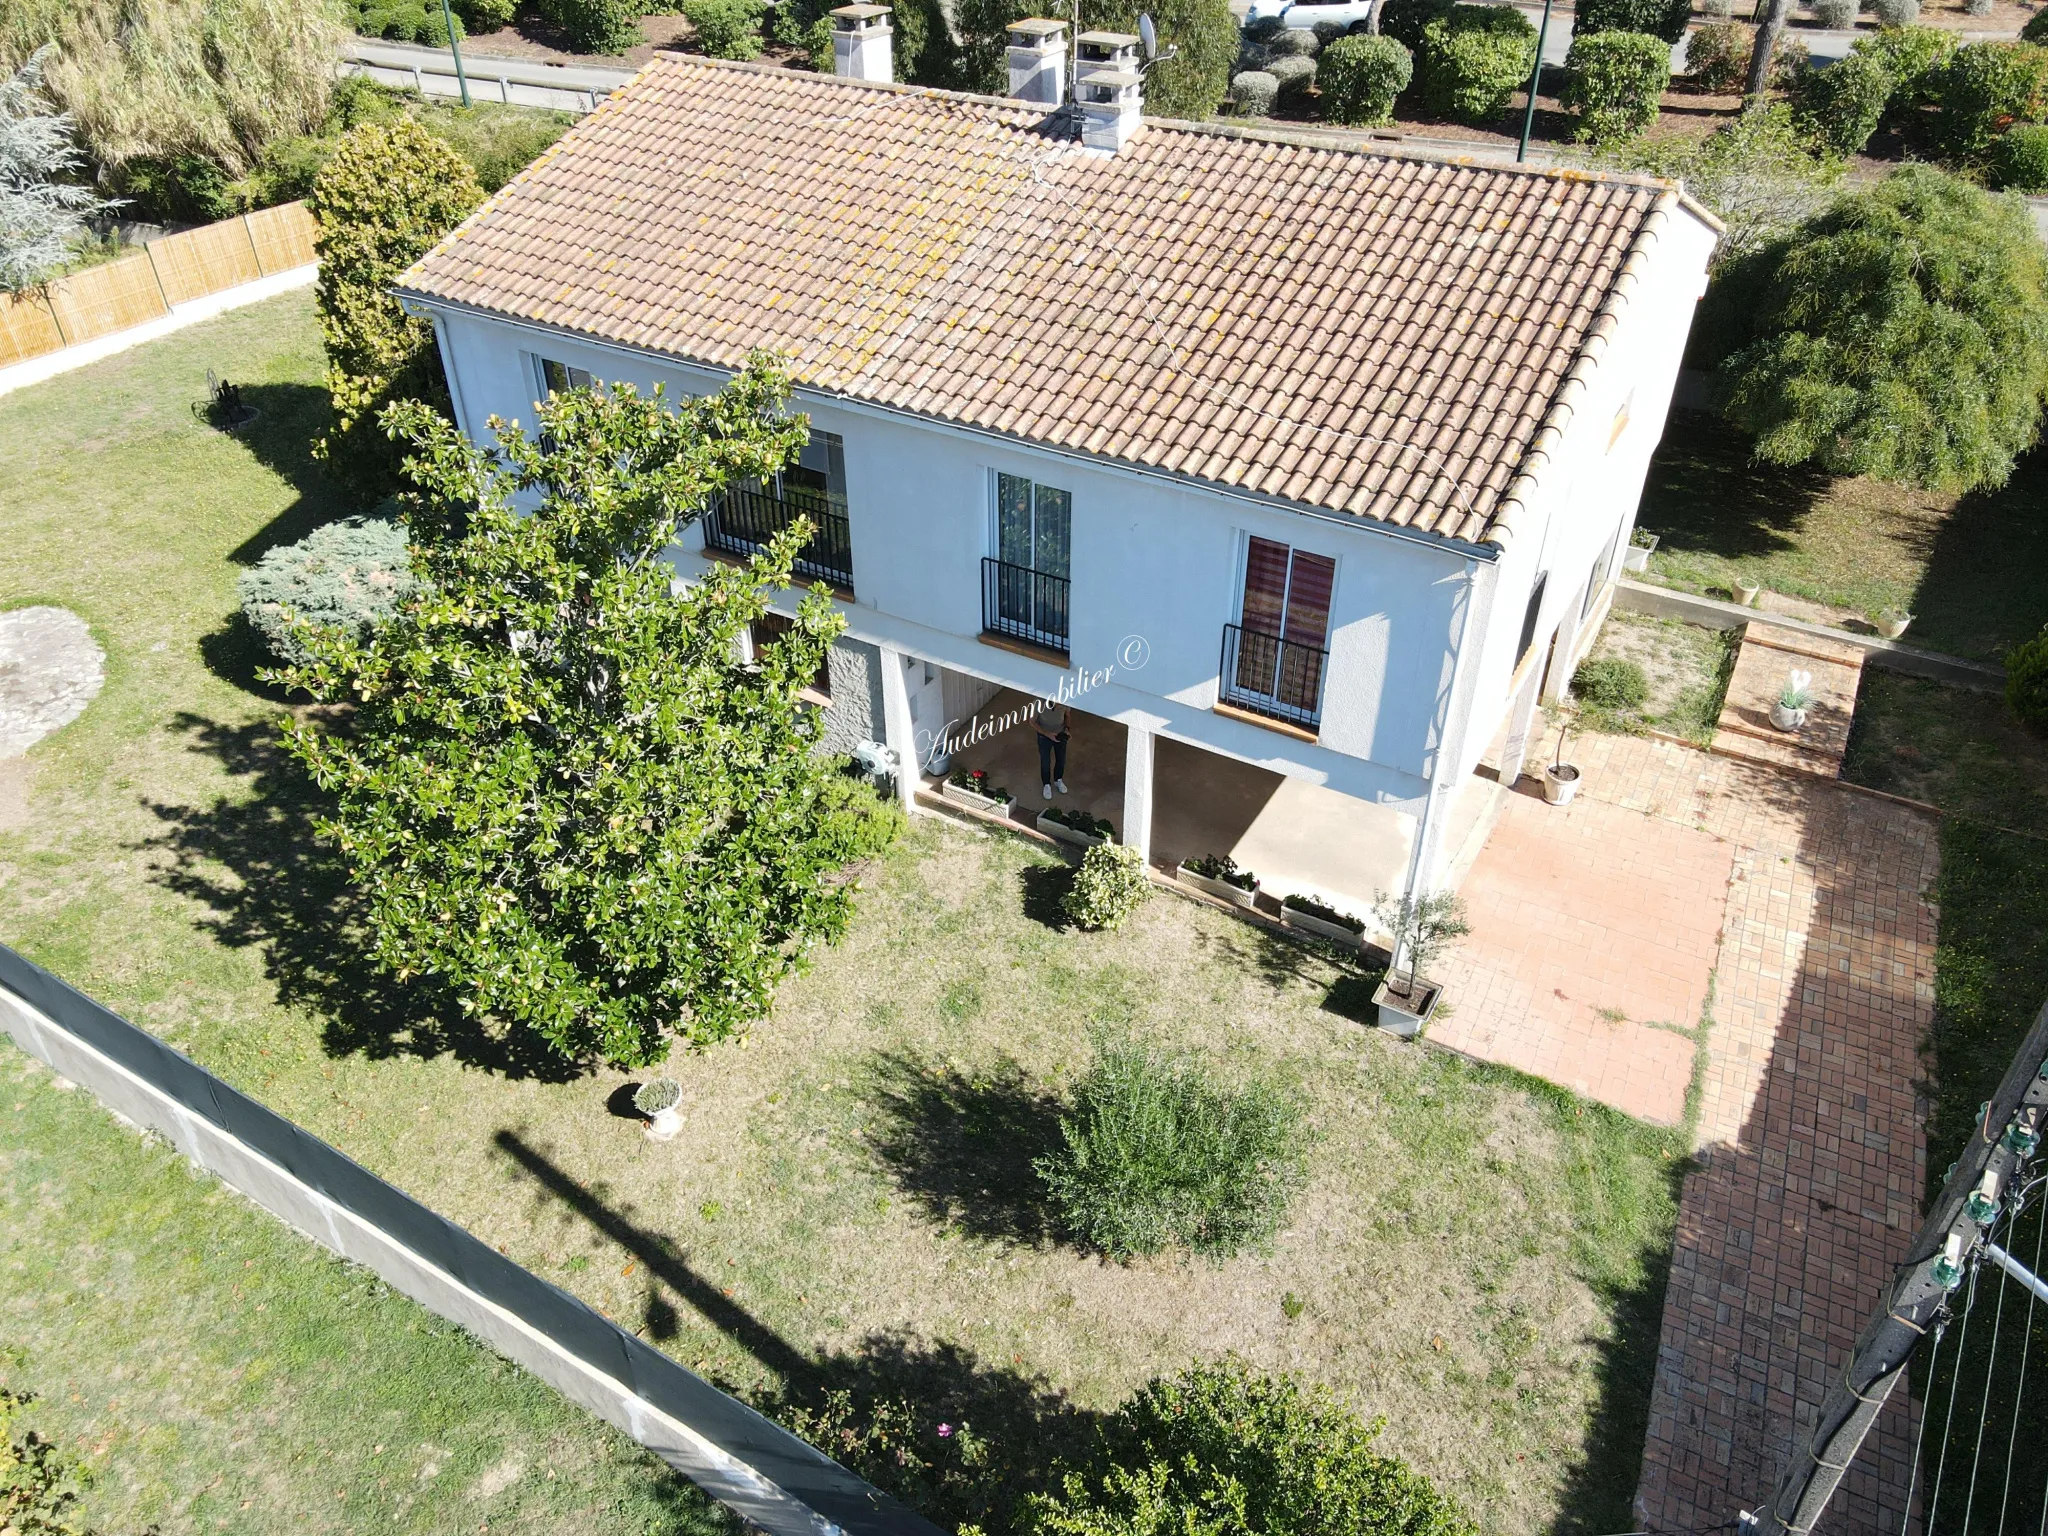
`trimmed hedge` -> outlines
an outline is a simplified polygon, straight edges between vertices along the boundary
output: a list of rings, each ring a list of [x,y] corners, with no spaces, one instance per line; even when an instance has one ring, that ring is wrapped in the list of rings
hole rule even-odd
[[[1230,90],[1231,97],[1240,115],[1261,117],[1270,115],[1278,99],[1279,83],[1276,77],[1265,71],[1242,71],[1232,78]]]
[[[1299,55],[1285,55],[1271,60],[1264,72],[1276,81],[1279,94],[1284,98],[1300,96],[1315,82],[1317,73],[1316,61]]]
[[[1859,154],[1875,132],[1895,92],[1898,82],[1880,55],[1853,49],[1833,66],[1808,71],[1799,82],[1794,116],[1799,128],[1824,149],[1840,155]]]
[[[536,9],[544,21],[561,30],[573,51],[604,54],[621,53],[645,40],[638,23],[644,9],[637,0],[536,0]]]
[[[1577,140],[1604,144],[1636,135],[1655,121],[1662,95],[1669,84],[1671,44],[1649,33],[1613,31],[1574,36],[1566,60],[1567,75],[1560,102],[1577,117],[1572,136]]]
[[[1982,152],[1996,135],[2014,122],[2039,122],[2048,111],[2048,47],[2028,43],[1978,42],[1959,47],[1941,73],[1934,90],[1939,112],[1934,124],[1935,134],[1949,154],[1970,158]]]
[[[1508,6],[1456,4],[1444,15],[1426,25],[1416,58],[1422,78],[1421,87],[1425,108],[1436,115],[1475,125],[1487,125],[1505,113],[1515,94],[1527,84],[1535,62],[1537,30],[1518,9]]]
[[[696,32],[698,44],[709,57],[740,62],[757,58],[764,48],[761,26],[766,8],[762,0],[683,0],[682,13]]]
[[[1987,156],[1993,181],[1998,188],[2028,193],[2048,192],[2048,126],[2022,123],[1993,141]]]
[[[1413,56],[1398,40],[1384,35],[1351,35],[1338,38],[1322,52],[1317,72],[1322,112],[1328,122],[1350,126],[1380,126],[1392,121],[1393,102],[1410,83],[1413,72]]]
[[[1858,0],[1813,0],[1814,17],[1820,27],[1830,30],[1844,30],[1854,26],[1859,10]]]
[[[361,36],[442,47],[449,46],[449,30],[439,0],[364,0],[354,8],[352,23],[357,33]],[[454,15],[455,34],[458,39],[467,35],[466,17],[458,10]]]
[[[1919,0],[1876,0],[1873,9],[1881,27],[1899,28],[1916,25],[1920,9]]]
[[[1456,0],[1381,0],[1379,14],[1380,34],[1394,38],[1408,48],[1413,55],[1419,55],[1423,42],[1423,34],[1430,23],[1448,16]]]
[[[1575,14],[1574,35],[1608,32],[1644,33],[1662,38],[1667,44],[1675,43],[1685,35],[1691,12],[1690,0],[1580,0]]]

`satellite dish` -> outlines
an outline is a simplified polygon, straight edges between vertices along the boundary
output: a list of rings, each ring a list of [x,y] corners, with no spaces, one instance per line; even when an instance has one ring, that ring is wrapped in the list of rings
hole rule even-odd
[[[1146,58],[1151,59],[1157,56],[1158,49],[1156,28],[1149,13],[1144,13],[1139,17],[1138,26],[1143,50]]]

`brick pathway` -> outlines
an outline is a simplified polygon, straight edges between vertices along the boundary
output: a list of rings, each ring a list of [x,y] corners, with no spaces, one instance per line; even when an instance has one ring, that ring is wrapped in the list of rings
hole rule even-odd
[[[1746,626],[1713,743],[1713,752],[1832,779],[1840,775],[1860,684],[1863,656],[1861,648],[1752,619]],[[1812,702],[1805,725],[1795,733],[1780,732],[1771,722],[1771,712],[1795,667],[1809,673]]]

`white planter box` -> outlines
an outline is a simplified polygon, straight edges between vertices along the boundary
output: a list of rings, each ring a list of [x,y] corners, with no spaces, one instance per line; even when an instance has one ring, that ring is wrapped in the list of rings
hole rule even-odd
[[[1362,933],[1299,910],[1283,901],[1281,911],[1286,924],[1354,949],[1362,946]]]
[[[1419,1005],[1413,1005],[1406,999],[1396,1000],[1390,997],[1387,983],[1383,981],[1375,992],[1373,1000],[1379,1011],[1379,1028],[1404,1039],[1415,1039],[1433,1014],[1442,994],[1440,985],[1425,981],[1421,983],[1423,995]]]
[[[991,796],[986,796],[947,781],[941,787],[942,797],[955,803],[1000,816],[1006,815],[1010,802],[998,800]]]
[[[1036,821],[1037,830],[1051,837],[1074,846],[1086,848],[1105,843],[1108,839],[1081,832],[1059,821],[1052,819],[1049,813],[1041,812]]]
[[[1224,881],[1196,874],[1186,863],[1176,869],[1176,876],[1180,881],[1217,898],[1247,909],[1253,905],[1258,891],[1256,880],[1250,889],[1241,888]]]
[[[1622,566],[1624,571],[1642,572],[1646,570],[1648,560],[1657,545],[1657,536],[1652,535],[1649,545],[1637,545],[1632,542],[1624,548]]]

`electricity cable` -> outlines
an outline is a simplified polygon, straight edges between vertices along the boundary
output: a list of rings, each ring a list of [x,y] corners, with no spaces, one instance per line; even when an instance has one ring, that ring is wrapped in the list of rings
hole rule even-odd
[[[1961,1372],[1960,1368],[1965,1355],[1970,1322],[1973,1314],[1980,1262],[1974,1253],[1970,1257],[1970,1274],[1955,1362],[1952,1368],[1950,1397],[1945,1419],[1932,1495],[1924,1529],[1927,1536],[1933,1536],[1953,1429],[1953,1419]]]
[[[2024,1404],[2032,1328],[2037,1298],[2030,1288],[2012,1423],[2009,1437],[2005,1479],[1998,1520],[1998,1532],[2003,1536],[2009,1500],[2018,1430],[2022,1416],[2020,1407]],[[2041,1272],[2044,1235],[2048,1235],[2048,1207],[2036,1210],[2037,1242],[2033,1272],[2037,1277]],[[2015,1201],[2014,1224],[2024,1204],[2026,1191],[2022,1191]],[[2044,1518],[2048,1518],[2048,1506],[2044,1506]]]
[[[2005,1274],[2001,1268],[1998,1279],[1994,1319],[1994,1331],[1985,1364],[1985,1378],[1980,1401],[1979,1421],[1971,1465],[1969,1487],[1962,1530],[1965,1536],[1970,1530],[1986,1428],[1988,1424],[1988,1407],[1995,1376],[2002,1325],[2003,1306],[2008,1287]]]

